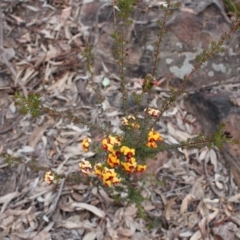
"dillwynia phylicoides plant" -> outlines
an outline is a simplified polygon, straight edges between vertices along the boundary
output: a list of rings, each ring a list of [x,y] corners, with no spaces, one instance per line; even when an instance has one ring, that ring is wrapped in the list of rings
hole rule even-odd
[[[125,191],[128,195],[128,200],[140,204],[142,198],[139,190],[134,182],[134,176],[141,176],[147,168],[146,159],[154,159],[157,153],[168,150],[179,148],[201,147],[206,146],[211,147],[215,146],[220,147],[228,141],[235,142],[225,136],[223,132],[223,125],[221,125],[218,131],[211,136],[206,136],[200,135],[195,138],[176,144],[167,145],[159,132],[155,131],[155,125],[161,118],[163,114],[176,100],[183,92],[186,84],[191,78],[195,71],[199,69],[204,62],[215,54],[224,51],[222,46],[224,41],[239,27],[240,22],[234,22],[231,30],[227,33],[217,42],[212,42],[208,50],[204,50],[196,59],[196,64],[190,73],[184,76],[181,86],[176,90],[171,89],[171,94],[169,98],[164,101],[159,109],[155,109],[146,107],[142,115],[139,110],[144,97],[148,96],[147,102],[150,103],[150,96],[154,86],[158,84],[155,79],[161,50],[161,43],[166,31],[165,26],[167,18],[178,5],[169,0],[161,7],[164,12],[164,17],[158,21],[159,27],[158,40],[155,44],[154,58],[152,70],[142,81],[142,90],[141,94],[134,94],[134,100],[137,106],[133,114],[130,114],[129,108],[128,93],[126,88],[127,82],[127,77],[125,72],[128,55],[126,54],[129,43],[127,40],[127,26],[131,24],[131,13],[137,5],[137,1],[131,0],[116,0],[112,2],[115,29],[112,37],[115,43],[115,51],[121,84],[122,102],[122,132],[117,134],[115,132],[111,132],[107,126],[101,125],[96,126],[83,119],[76,118],[71,112],[58,112],[41,104],[41,96],[38,94],[30,93],[27,98],[23,95],[17,92],[15,94],[15,100],[20,109],[23,114],[29,113],[35,117],[45,113],[53,117],[60,117],[71,121],[76,124],[86,125],[91,129],[95,128],[106,135],[100,145],[96,150],[96,156],[102,157],[95,157],[93,161],[89,160],[81,159],[79,163],[79,172],[84,176],[88,176],[92,184],[100,184],[111,190],[120,192]],[[91,47],[86,47],[83,55],[86,59],[86,68],[89,73],[90,78],[89,82],[96,93],[101,104],[104,99],[100,94],[99,87],[92,80],[93,76],[92,63],[94,57],[91,51]],[[59,178],[63,177],[50,170],[45,172],[45,180],[48,184],[57,183]],[[84,138],[81,144],[84,151],[88,152],[94,144],[90,138]],[[7,159],[10,163],[11,158],[7,155]]]

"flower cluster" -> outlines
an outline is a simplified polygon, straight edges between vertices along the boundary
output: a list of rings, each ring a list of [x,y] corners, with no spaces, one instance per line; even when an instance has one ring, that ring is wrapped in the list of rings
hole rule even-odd
[[[115,171],[115,169],[111,169],[99,163],[94,166],[94,170],[92,167],[92,165],[90,162],[83,159],[83,160],[80,161],[79,166],[80,170],[86,175],[91,176],[95,176],[102,180],[102,183],[103,181],[104,185],[109,186],[113,184],[114,185],[118,184],[121,180],[117,175],[117,174]]]
[[[159,133],[158,132],[154,132],[154,131],[152,128],[150,132],[149,130],[148,136],[148,140],[146,144],[149,148],[157,148],[157,143],[158,141],[162,141],[163,139]]]
[[[108,153],[106,160],[107,166],[103,164],[98,163],[93,167],[89,161],[82,160],[79,164],[80,171],[87,175],[92,175],[98,177],[106,186],[115,185],[121,182],[121,178],[117,174],[116,170],[120,167],[127,173],[142,172],[146,169],[146,165],[137,164],[135,156],[135,148],[130,148],[126,146],[121,146],[121,142],[122,138],[119,136],[113,136],[111,135],[106,138],[102,140],[102,149]]]
[[[146,170],[147,165],[138,164],[136,157],[136,150],[122,144],[122,140],[123,140],[121,136],[114,136],[110,135],[102,140],[102,149],[107,152],[106,165],[98,163],[93,168],[89,161],[82,160],[79,164],[80,169],[84,174],[97,176],[106,186],[115,185],[122,181],[121,180],[116,171],[121,168],[127,173],[142,172]],[[146,146],[150,148],[157,148],[157,142],[163,140],[159,133],[151,129],[148,135]],[[123,124],[127,125],[131,121],[133,125],[135,118],[131,116],[127,117],[128,118],[123,118]]]
[[[105,186],[116,185],[121,182],[122,178],[117,174],[119,173],[126,172],[127,174],[146,171],[147,166],[140,164],[137,160],[136,153],[136,149],[128,146],[123,140],[123,136],[117,136],[109,135],[108,137],[103,139],[102,142],[101,147],[107,154],[105,163],[98,163],[93,166],[90,162],[83,159],[80,161],[79,166],[80,171],[87,176],[96,177],[102,181]],[[151,129],[148,134],[147,138],[146,147],[151,148],[157,148],[157,142],[164,140],[159,133]],[[129,127],[136,128],[140,128],[140,126],[137,122],[134,116],[130,115],[130,116],[122,118],[122,124]],[[82,147],[85,152],[89,151],[91,140],[90,138],[85,138],[82,142]],[[45,175],[45,181],[50,184],[54,181],[54,176],[52,172],[47,172]],[[152,116],[157,116],[159,113],[159,111],[154,109],[149,108],[145,111]]]
[[[108,138],[103,139],[102,144],[102,148],[103,150],[107,150],[109,152],[114,152],[114,147],[120,146],[121,144],[121,140],[122,140],[120,136],[115,137],[110,135],[111,136],[106,137]]]
[[[121,164],[124,170],[128,173],[134,172],[137,166],[136,158],[134,157],[135,155],[135,149],[131,149],[126,146],[122,146],[120,150],[121,152],[124,156],[124,160]]]
[[[115,185],[116,185],[121,182],[121,178],[118,177],[116,171],[115,173],[115,169],[112,169],[105,167],[101,164],[97,164],[96,166],[95,164],[94,171],[95,175],[99,177],[103,182],[106,186]]]
[[[137,122],[136,124],[136,120],[134,116],[130,115],[126,117],[123,117],[121,123],[122,121],[122,125],[127,126],[131,126],[133,128],[138,128],[136,129],[140,128],[140,126]]]
[[[135,149],[131,149],[125,146],[122,146],[120,150],[123,154],[124,156],[124,160],[121,164],[123,168],[127,173],[138,172],[144,172],[142,171],[146,170],[146,165],[137,164],[136,158],[134,157],[135,155]]]

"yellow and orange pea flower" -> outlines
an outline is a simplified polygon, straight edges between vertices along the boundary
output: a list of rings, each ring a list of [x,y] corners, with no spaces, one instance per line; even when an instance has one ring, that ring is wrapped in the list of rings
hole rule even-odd
[[[147,166],[145,165],[137,165],[136,169],[134,170],[137,172],[142,172],[146,170]]]
[[[154,131],[152,128],[151,130],[148,134],[148,140],[146,144],[146,146],[148,146],[150,148],[157,148],[157,143],[155,142],[159,141],[162,141],[163,139],[159,133],[158,132],[154,132]]]
[[[84,152],[88,152],[89,151],[89,147],[91,142],[91,139],[89,138],[84,138],[81,144],[84,151]]]
[[[91,171],[92,167],[90,162],[88,161],[83,160],[79,163],[80,171],[88,175],[92,174],[97,177],[99,177],[106,187],[107,186],[116,185],[121,182],[121,178],[118,177],[117,174],[114,169],[110,169],[106,167],[105,167],[100,163],[96,164],[94,167],[94,169],[92,173]]]
[[[108,143],[114,146],[120,146],[121,144],[121,137],[119,136],[116,137],[109,135],[107,139]]]
[[[114,151],[114,147],[116,146],[120,146],[121,144],[121,140],[122,140],[120,136],[114,137],[110,135],[111,136],[109,136],[106,138],[102,140],[102,147],[103,149],[109,151],[107,152],[111,152]]]
[[[125,161],[131,163],[132,164],[136,162],[136,158],[132,157],[131,158],[125,157]]]
[[[114,151],[114,146],[111,144],[107,143],[107,141],[105,138],[102,142],[102,149],[107,151],[110,152]]]
[[[118,184],[121,180],[121,178],[119,178],[118,179],[117,174],[114,169],[110,169],[106,167],[105,167],[102,173],[102,179],[103,183],[107,186],[109,186],[113,184],[114,185]]]
[[[120,161],[117,157],[117,155],[110,153],[108,155],[107,162],[110,167],[114,167],[115,168],[119,166],[120,162]]]
[[[136,161],[136,158],[132,157],[130,158],[125,158],[126,162],[121,162],[121,165],[126,172],[128,173],[137,172],[141,172],[145,171],[147,166],[145,165],[138,164],[140,165],[138,165]]]
[[[145,111],[143,112],[145,112],[151,116],[156,117],[158,117],[160,115],[160,111],[156,109],[151,108],[147,108],[143,110]]]
[[[151,142],[147,142],[146,146],[150,148],[157,148],[157,145],[155,141],[149,141]]]
[[[162,141],[163,139],[159,133],[158,132],[154,132],[154,131],[152,128],[151,130],[148,134],[148,142],[155,141]]]
[[[121,151],[124,155],[125,156],[128,158],[130,158],[135,155],[135,149],[131,149],[126,146],[122,146],[120,149],[120,153]]]
[[[53,172],[49,171],[45,173],[45,175],[44,179],[46,183],[50,185],[54,180],[54,176]]]
[[[123,168],[127,173],[131,173],[134,172],[137,166],[137,163],[135,162],[132,163],[128,162],[121,162],[121,165]]]
[[[94,174],[98,177],[102,177],[102,173],[104,168],[102,164],[100,163],[99,163],[95,165],[94,168]]]
[[[84,159],[80,161],[79,165],[80,171],[87,175],[90,175],[91,174],[92,166],[90,162],[89,161],[85,161]]]
[[[103,180],[103,184],[104,182],[105,186],[109,186],[114,185],[115,186],[121,182],[121,178],[115,177],[110,177],[110,178]]]

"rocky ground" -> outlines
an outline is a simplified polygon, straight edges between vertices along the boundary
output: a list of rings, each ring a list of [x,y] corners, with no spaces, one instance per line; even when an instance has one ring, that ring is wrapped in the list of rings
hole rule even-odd
[[[92,186],[81,178],[78,168],[80,158],[91,159],[95,152],[84,153],[80,144],[83,138],[89,136],[96,142],[100,142],[102,136],[98,131],[60,119],[53,119],[45,114],[38,118],[20,114],[10,93],[15,85],[24,95],[32,91],[41,94],[43,104],[56,110],[65,112],[69,109],[75,116],[85,119],[93,124],[106,124],[106,120],[102,117],[96,94],[92,89],[92,84],[96,85],[104,99],[103,106],[107,120],[112,123],[114,131],[118,131],[121,123],[121,107],[120,82],[113,51],[113,41],[110,36],[113,30],[112,8],[108,1],[72,1],[45,0],[1,1],[0,22],[0,46],[1,50],[0,67],[0,150],[21,159],[25,162],[9,167],[4,159],[0,157],[0,239],[42,239],[68,240],[73,239],[123,240],[134,239],[154,240],[159,239],[240,239],[240,221],[239,194],[240,180],[239,145],[228,145],[222,150],[205,148],[164,152],[159,154],[156,161],[148,161],[148,172],[154,175],[156,181],[147,181],[142,193],[148,199],[143,204],[147,219],[140,218],[135,206],[115,203],[107,189]],[[177,143],[195,136],[201,132],[211,134],[222,122],[226,123],[226,133],[240,140],[239,117],[239,79],[240,63],[239,40],[239,29],[225,44],[225,51],[209,60],[187,85],[185,93],[165,114],[157,126],[166,143]],[[221,1],[181,1],[181,5],[168,20],[166,26],[168,31],[162,43],[161,58],[158,67],[157,79],[161,84],[155,87],[150,106],[160,108],[163,100],[170,96],[169,87],[176,89],[181,83],[182,77],[192,69],[196,55],[212,41],[216,41],[231,28],[231,20]],[[134,112],[134,105],[131,99],[132,92],[140,92],[143,77],[151,71],[154,42],[157,38],[157,28],[156,20],[163,14],[159,7],[162,1],[156,0],[141,0],[133,14],[133,22],[129,29],[128,41],[130,41],[127,74],[130,104]],[[59,174],[78,176],[76,182],[61,180],[59,185],[47,185],[44,181],[44,170],[40,169],[54,169]],[[93,46],[94,59],[93,64],[94,75],[91,79],[86,70],[86,60],[82,54],[89,45]],[[35,172],[27,166],[34,160],[38,167]]]

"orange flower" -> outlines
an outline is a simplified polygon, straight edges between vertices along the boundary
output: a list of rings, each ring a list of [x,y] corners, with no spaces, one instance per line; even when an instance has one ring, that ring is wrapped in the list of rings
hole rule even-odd
[[[142,172],[146,170],[147,166],[145,165],[137,165],[136,170],[134,171],[138,172]]]
[[[135,149],[131,149],[125,146],[122,146],[120,150],[127,158],[131,158],[134,154],[135,156]]]
[[[121,182],[121,178],[115,177],[112,179],[112,184],[115,186]]]
[[[159,133],[158,132],[154,132],[154,131],[152,128],[150,132],[149,130],[148,137],[148,142],[145,144],[150,148],[157,148],[157,143],[155,142],[159,141],[162,141],[163,139]]]
[[[114,146],[120,146],[121,144],[121,137],[117,136],[118,137],[114,137],[110,135],[109,134],[108,138],[103,139],[102,143],[102,147],[103,149],[108,151],[111,152],[114,150]]]
[[[155,141],[149,141],[151,142],[147,142],[146,146],[147,144],[147,147],[152,148],[157,148],[157,145]]]
[[[108,155],[107,162],[110,167],[114,167],[114,168],[118,167],[118,166],[120,162],[120,161],[117,157],[117,156],[111,153]]]
[[[121,164],[124,170],[128,173],[134,172],[136,168],[137,164],[136,162],[131,163],[127,162],[122,162]]]
[[[102,177],[103,183],[107,186],[109,186],[113,184],[115,185],[121,181],[121,178],[119,178],[118,179],[117,174],[114,169],[110,169],[105,167],[103,172]]]
[[[121,182],[121,178],[115,177],[111,178],[110,180],[110,178],[104,181],[105,186],[109,186],[114,185],[115,186],[119,183]]]
[[[109,136],[107,139],[111,145],[112,144],[114,146],[120,146],[121,144],[121,137],[117,136],[119,137],[115,137],[110,135]]]
[[[82,143],[82,147],[84,151],[84,152],[88,152],[89,151],[89,147],[91,142],[91,139],[89,138],[85,138],[85,140],[84,138],[82,142],[81,145]]]
[[[107,151],[110,152],[111,152],[115,149],[113,149],[113,145],[109,143],[108,139],[103,139],[102,144],[102,148]]]
[[[125,161],[126,159],[126,162],[128,162],[132,164],[136,162],[136,158],[133,157],[129,158],[126,157]]]
[[[95,165],[94,168],[94,174],[99,177],[103,176],[102,175],[103,169],[103,165],[100,163],[99,163]]]
[[[154,132],[154,131],[152,128],[151,130],[148,134],[148,140],[149,142],[154,141],[162,141],[163,139],[159,133],[158,132]]]

